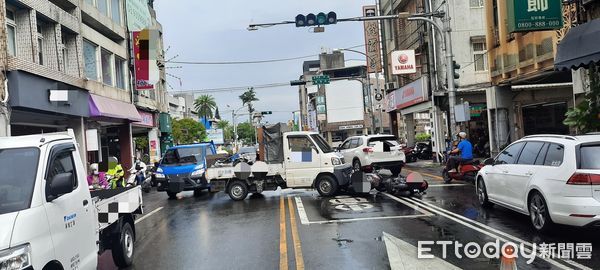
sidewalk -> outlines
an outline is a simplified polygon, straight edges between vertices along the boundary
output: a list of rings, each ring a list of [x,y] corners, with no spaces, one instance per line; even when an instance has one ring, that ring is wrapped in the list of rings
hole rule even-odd
[[[440,170],[443,166],[443,165],[439,163],[435,163],[434,161],[430,160],[418,160],[418,161],[410,163],[405,164],[406,167],[411,168],[440,168]]]

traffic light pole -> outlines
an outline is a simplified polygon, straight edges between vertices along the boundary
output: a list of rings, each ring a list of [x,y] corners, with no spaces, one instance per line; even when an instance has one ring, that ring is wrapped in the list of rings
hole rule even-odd
[[[455,133],[457,133],[456,128],[456,123],[455,112],[454,108],[456,103],[456,91],[454,81],[453,59],[453,55],[451,39],[451,32],[450,23],[449,19],[444,18],[444,28],[437,23],[432,19],[424,17],[409,17],[408,20],[410,21],[414,21],[418,20],[427,22],[434,26],[442,35],[445,43],[446,59],[447,85],[449,101],[450,129],[450,134],[448,134],[452,139]]]

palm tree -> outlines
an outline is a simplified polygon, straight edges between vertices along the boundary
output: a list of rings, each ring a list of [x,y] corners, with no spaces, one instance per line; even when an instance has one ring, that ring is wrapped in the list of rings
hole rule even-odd
[[[209,119],[213,117],[213,111],[217,108],[216,103],[214,97],[210,95],[200,95],[194,102],[194,107],[199,116],[205,118],[205,119]]]
[[[238,97],[242,100],[243,104],[248,106],[249,118],[249,122],[252,122],[252,114],[254,111],[252,104],[253,101],[257,101],[260,100],[256,97],[256,93],[253,88],[254,87],[250,87],[248,90]]]

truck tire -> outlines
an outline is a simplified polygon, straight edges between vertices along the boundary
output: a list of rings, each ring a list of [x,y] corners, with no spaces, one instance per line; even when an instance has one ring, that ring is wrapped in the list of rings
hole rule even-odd
[[[112,254],[113,259],[115,263],[118,267],[123,268],[127,267],[131,265],[133,261],[134,249],[134,235],[133,230],[129,222],[125,222],[121,229],[119,234],[115,234],[116,239],[113,241]]]
[[[167,196],[168,194],[169,199],[175,199],[178,197],[176,196],[177,194],[178,193],[174,192],[167,191]]]
[[[338,184],[336,180],[332,177],[328,175],[324,175],[320,176],[316,183],[316,188],[319,194],[324,197],[328,197],[332,196],[336,194],[338,190]]]
[[[234,181],[229,185],[228,192],[227,192],[231,199],[235,201],[239,201],[243,200],[247,197],[248,193],[248,187],[246,183],[242,181],[238,180],[237,180],[235,181]]]

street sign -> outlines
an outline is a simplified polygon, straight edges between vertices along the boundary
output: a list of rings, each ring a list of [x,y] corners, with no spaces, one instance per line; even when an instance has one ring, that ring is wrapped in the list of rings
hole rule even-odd
[[[260,113],[263,115],[271,115],[272,113],[272,111],[264,111]]]
[[[396,75],[405,74],[413,74],[417,72],[417,67],[416,63],[415,50],[399,50],[391,52],[391,58],[392,74]]]
[[[327,75],[317,75],[312,77],[312,83],[315,85],[320,85],[329,84],[330,82],[330,77]]]
[[[508,24],[508,29],[510,33],[517,32],[546,30],[561,29],[563,25],[562,1],[552,0],[530,0],[526,1],[522,0],[507,0]]]

